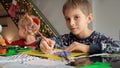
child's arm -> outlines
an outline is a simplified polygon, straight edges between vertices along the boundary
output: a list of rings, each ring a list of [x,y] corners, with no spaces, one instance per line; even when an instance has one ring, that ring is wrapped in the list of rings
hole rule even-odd
[[[88,45],[86,45],[82,43],[77,42],[73,42],[70,46],[66,48],[66,51],[69,52],[76,51],[85,53],[89,53],[90,49],[90,46]]]
[[[111,40],[107,42],[102,42],[102,52],[112,54],[120,54],[120,41],[113,41]]]

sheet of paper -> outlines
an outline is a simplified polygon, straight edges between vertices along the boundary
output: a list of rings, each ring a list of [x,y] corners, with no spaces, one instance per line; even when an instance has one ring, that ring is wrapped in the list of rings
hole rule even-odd
[[[61,57],[57,56],[59,55],[49,54],[45,54],[41,52],[37,51],[34,51],[30,50],[32,51],[23,52],[21,53],[26,54],[36,56],[42,57],[45,58],[53,59],[57,60],[61,60]],[[84,55],[84,53],[77,53],[73,52],[75,53],[71,53],[70,56],[67,57],[69,58],[77,56]],[[54,51],[61,51],[59,50],[55,49],[57,50]]]
[[[4,68],[50,68],[48,67],[53,68],[75,68],[71,66],[67,66],[65,62],[57,60],[45,59],[37,57],[24,54],[16,54],[18,55],[4,57],[0,56],[0,64],[1,68],[3,67]]]

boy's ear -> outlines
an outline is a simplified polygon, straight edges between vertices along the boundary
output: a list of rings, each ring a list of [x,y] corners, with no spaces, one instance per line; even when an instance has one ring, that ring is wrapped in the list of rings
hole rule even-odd
[[[92,22],[93,20],[93,14],[91,12],[88,16],[88,24]]]

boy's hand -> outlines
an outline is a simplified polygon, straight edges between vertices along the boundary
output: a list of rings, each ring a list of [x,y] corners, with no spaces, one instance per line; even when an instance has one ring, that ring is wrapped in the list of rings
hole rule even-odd
[[[48,39],[46,38],[41,40],[41,42],[40,42],[40,48],[42,52],[46,54],[50,54],[53,50],[54,49],[55,41],[52,40],[50,39]],[[45,40],[46,39],[46,40]]]
[[[68,52],[77,51],[85,53],[89,53],[89,45],[86,45],[82,43],[77,42],[73,42],[70,46],[66,48],[67,53]]]

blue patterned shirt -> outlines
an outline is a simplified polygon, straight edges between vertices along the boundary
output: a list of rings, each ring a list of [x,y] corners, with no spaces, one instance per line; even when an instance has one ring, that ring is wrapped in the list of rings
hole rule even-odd
[[[120,53],[120,41],[119,43],[115,41],[113,41],[113,40],[98,32],[94,31],[89,37],[82,39],[84,38],[78,38],[74,35],[72,33],[61,35],[60,36],[51,38],[52,40],[56,41],[55,48],[65,48],[69,46],[69,45],[75,41],[78,42],[85,44],[90,46],[90,54],[101,53]]]

